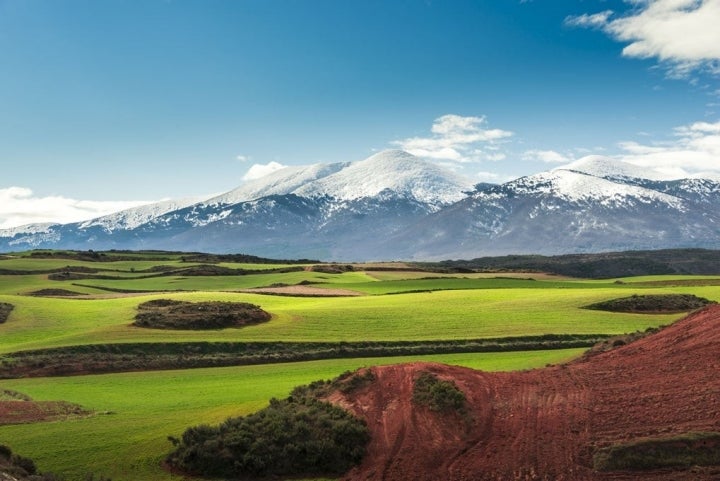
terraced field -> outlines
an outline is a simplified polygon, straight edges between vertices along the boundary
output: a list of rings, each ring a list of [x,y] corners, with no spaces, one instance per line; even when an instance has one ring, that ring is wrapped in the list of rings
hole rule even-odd
[[[271,397],[283,397],[296,385],[333,377],[362,366],[428,360],[492,371],[527,369],[560,363],[582,354],[583,348],[567,348],[571,335],[618,335],[670,323],[684,314],[627,314],[584,309],[589,304],[636,294],[692,294],[720,302],[720,277],[672,276],[595,280],[571,279],[537,273],[444,273],[415,270],[373,270],[371,266],[315,266],[311,263],[233,262],[168,253],[106,253],[96,258],[71,253],[42,256],[21,253],[0,257],[0,302],[14,305],[5,323],[0,323],[0,376],[0,389],[18,391],[38,401],[68,401],[93,411],[92,415],[40,423],[3,425],[0,418],[0,443],[36,460],[40,469],[81,481],[89,473],[111,477],[114,481],[183,479],[166,471],[160,464],[172,447],[166,436],[179,436],[188,425],[219,422],[228,416],[247,414],[265,405]],[[266,356],[261,364],[177,370],[168,365],[158,372],[127,368],[135,355],[152,356],[162,343],[196,343],[194,349],[226,343],[253,343],[254,347],[284,343],[326,343],[337,348],[323,360],[299,362],[270,362]],[[238,329],[206,330],[150,329],[132,326],[139,304],[154,299],[248,302],[256,305],[272,315],[270,321]],[[98,375],[92,362],[81,369],[85,375],[11,379],[18,354],[36,351],[64,353],[83,346],[109,353],[117,343],[134,343],[127,363]],[[406,356],[407,350],[380,350],[371,357],[355,357],[346,347],[367,341],[425,343],[438,354]],[[463,341],[502,340],[505,346],[452,353]],[[251,289],[294,285],[293,295],[266,295]],[[535,344],[529,352],[508,341],[522,336]],[[352,297],[322,297],[322,289],[336,296],[340,289],[360,294]],[[558,342],[546,350],[541,335],[557,335]]]

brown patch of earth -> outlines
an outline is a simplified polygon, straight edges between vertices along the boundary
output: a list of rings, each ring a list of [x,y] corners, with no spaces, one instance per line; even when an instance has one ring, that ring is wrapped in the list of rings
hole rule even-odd
[[[599,448],[645,438],[663,438],[694,432],[720,432],[720,306],[710,306],[654,334],[628,345],[565,365],[523,372],[490,373],[436,364],[416,363],[372,368],[376,381],[351,394],[334,393],[330,399],[366,420],[372,436],[367,455],[361,465],[347,473],[343,480],[388,481],[398,480],[501,481],[700,480],[720,480],[720,467],[617,472],[596,472],[593,467],[593,455]],[[468,415],[436,413],[412,403],[413,380],[423,371],[430,371],[441,379],[451,380],[466,394]]]
[[[35,401],[23,394],[8,390],[4,390],[0,392],[0,425],[21,424],[38,422],[59,420],[77,417],[82,417],[92,415],[91,411],[86,410],[79,405],[64,401]]]
[[[333,289],[316,287],[304,285],[293,285],[291,286],[265,287],[245,289],[238,291],[239,292],[262,294],[307,297],[336,297],[359,296],[364,295],[364,293],[345,289]]]

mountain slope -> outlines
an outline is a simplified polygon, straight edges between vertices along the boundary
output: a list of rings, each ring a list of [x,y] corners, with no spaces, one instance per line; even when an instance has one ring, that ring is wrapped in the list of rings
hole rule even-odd
[[[526,253],[549,254],[668,248],[673,247],[720,247],[720,197],[716,194],[720,185],[709,180],[655,181],[633,178],[611,180],[571,170],[559,169],[553,171],[521,178],[499,186],[484,187],[465,199],[428,217],[387,242],[406,246],[402,258],[438,259]]]

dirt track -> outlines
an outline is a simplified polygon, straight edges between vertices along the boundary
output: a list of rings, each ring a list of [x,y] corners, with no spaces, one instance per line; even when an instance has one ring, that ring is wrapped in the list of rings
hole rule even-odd
[[[457,480],[517,481],[534,480],[720,480],[720,468],[696,468],[691,472],[668,471],[613,473],[597,473],[592,468],[592,454],[598,447],[644,437],[659,437],[695,431],[720,431],[720,306],[713,306],[674,324],[659,333],[620,348],[563,366],[513,373],[485,373],[463,368],[419,363],[374,368],[376,382],[348,398],[336,393],[333,400],[366,419],[373,438],[363,464],[346,475],[344,480]],[[413,379],[419,370],[430,370],[441,378],[454,380],[467,396],[471,416],[464,418],[458,414],[440,415],[411,404]]]

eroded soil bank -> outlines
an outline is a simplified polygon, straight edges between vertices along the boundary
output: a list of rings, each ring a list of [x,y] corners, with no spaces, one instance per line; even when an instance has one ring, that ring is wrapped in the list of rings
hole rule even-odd
[[[720,306],[710,306],[657,333],[627,345],[564,365],[529,371],[508,373],[486,373],[458,367],[418,363],[372,368],[377,379],[371,385],[349,395],[334,393],[332,400],[367,420],[372,436],[367,455],[361,465],[348,473],[343,480],[457,480],[500,481],[549,480],[720,480],[720,466],[629,471],[599,472],[593,468],[593,456],[603,447],[646,438],[666,438],[694,432],[720,432]],[[438,414],[411,403],[413,382],[421,371],[430,371],[440,378],[453,380],[466,396],[470,415]]]

